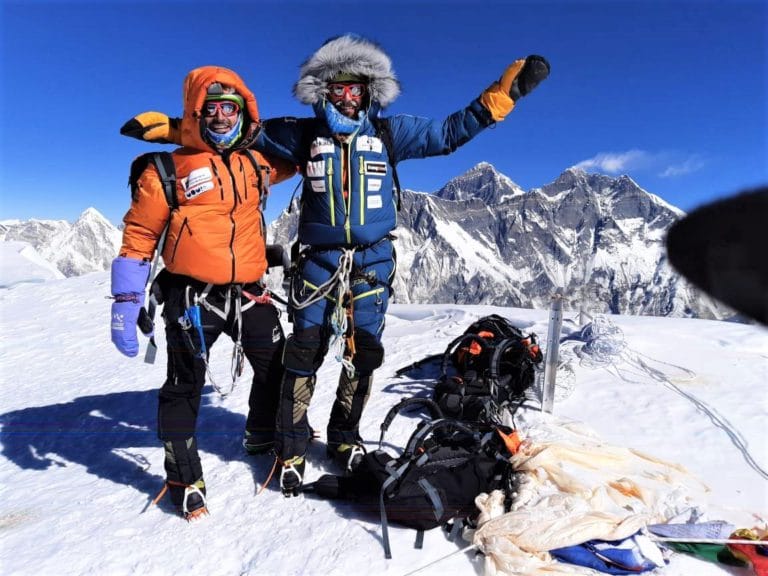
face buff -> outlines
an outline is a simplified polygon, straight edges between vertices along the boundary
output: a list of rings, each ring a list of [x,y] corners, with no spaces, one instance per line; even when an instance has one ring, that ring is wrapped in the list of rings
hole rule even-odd
[[[213,131],[206,127],[205,134],[206,132],[206,138],[218,148],[229,148],[240,137],[242,124],[242,116],[241,114],[234,126],[227,133],[218,133]]]
[[[340,113],[332,103],[325,101],[323,109],[325,118],[329,127],[334,134],[350,134],[356,131],[360,126],[365,115],[365,111],[359,110],[357,119],[349,118]]]

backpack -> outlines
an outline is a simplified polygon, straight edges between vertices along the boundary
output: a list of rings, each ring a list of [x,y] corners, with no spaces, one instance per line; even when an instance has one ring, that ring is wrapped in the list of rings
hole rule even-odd
[[[438,405],[428,398],[407,398],[392,407],[382,423],[378,450],[366,454],[350,476],[323,475],[314,483],[305,485],[303,490],[324,498],[356,500],[361,506],[373,507],[377,502],[382,526],[382,539],[386,558],[391,558],[388,530],[389,522],[417,530],[416,548],[422,548],[424,531],[453,522],[451,537],[455,536],[466,521],[470,522],[478,513],[473,500],[481,493],[502,488],[511,499],[512,467],[508,459],[519,444],[515,431],[506,427],[474,426],[468,423],[444,417]],[[382,448],[386,431],[393,420],[404,408],[416,404],[425,405],[432,418],[420,422],[398,457],[394,457]]]
[[[464,333],[449,344],[442,357],[441,372],[433,393],[433,398],[446,416],[465,421],[493,423],[500,422],[500,412],[505,408],[518,408],[525,399],[525,393],[534,384],[536,367],[542,363],[543,356],[534,333],[525,335],[505,318],[494,314],[479,319],[467,328]]]
[[[172,154],[166,151],[143,153],[133,161],[130,168],[129,183],[133,202],[137,199],[138,180],[151,163],[155,166],[162,185],[166,201],[171,212],[179,208],[176,192],[176,169]],[[162,254],[170,222],[170,216],[155,247],[155,256],[148,279],[150,287],[147,310],[139,316],[139,326],[143,333],[148,334],[153,332],[155,311],[158,305],[162,304],[162,290],[159,282],[155,281],[160,258]],[[260,164],[249,149],[244,150],[258,175],[261,204],[262,224],[265,228],[264,213],[269,193],[269,179],[272,167]],[[287,267],[287,260],[282,245],[267,245],[266,252],[268,268],[276,266]],[[149,339],[144,359],[145,363],[153,364],[158,350],[153,335]]]

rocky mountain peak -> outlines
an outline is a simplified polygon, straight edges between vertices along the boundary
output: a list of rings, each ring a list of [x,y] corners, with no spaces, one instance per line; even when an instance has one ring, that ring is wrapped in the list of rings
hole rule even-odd
[[[667,229],[683,212],[643,189],[627,176],[615,178],[570,167],[553,182],[526,192],[485,161],[453,179],[434,195],[403,190],[395,243],[398,259],[393,302],[483,304],[517,307],[548,308],[554,289],[563,289],[567,297],[566,309],[593,312],[723,318],[731,313],[713,304],[680,278],[667,264],[664,242]],[[27,242],[68,277],[108,268],[120,249],[121,233],[96,210],[90,207],[74,222],[37,220],[0,222],[0,240]],[[296,237],[298,208],[284,213],[270,225],[269,239],[289,249]],[[268,277],[268,284],[280,294],[282,276],[279,272]]]
[[[697,292],[668,266],[664,243],[666,231],[682,212],[644,190],[626,175],[615,178],[570,167],[553,182],[526,192],[488,163],[481,163],[450,181],[434,195],[404,190],[395,241],[398,263],[394,286],[394,302],[480,304],[519,307],[547,308],[555,289],[563,289],[568,298],[566,309],[608,313],[711,317],[724,317],[731,314]],[[270,227],[271,237],[289,247],[295,238],[298,214],[284,215]]]
[[[87,208],[73,224],[63,220],[47,220],[7,221],[3,223],[2,239],[8,241],[18,241],[25,242],[35,249],[41,257],[55,265],[66,276],[76,276],[91,272],[109,269],[112,259],[116,256],[121,244],[122,233],[94,208]]]
[[[478,199],[489,205],[496,205],[512,197],[521,195],[525,193],[519,186],[506,176],[500,173],[490,164],[486,162],[480,162],[465,173],[450,180],[445,186],[435,193],[435,196],[446,200],[461,201],[471,200],[473,198]]]

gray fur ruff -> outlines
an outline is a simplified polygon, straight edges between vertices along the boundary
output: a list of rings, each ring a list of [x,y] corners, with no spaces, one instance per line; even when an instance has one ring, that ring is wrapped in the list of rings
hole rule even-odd
[[[322,100],[327,95],[327,82],[341,73],[350,74],[367,78],[371,99],[382,107],[386,107],[394,101],[400,93],[400,86],[393,71],[390,59],[379,46],[365,39],[350,34],[329,40],[301,65],[299,81],[294,85],[293,93],[300,102],[312,105]]]

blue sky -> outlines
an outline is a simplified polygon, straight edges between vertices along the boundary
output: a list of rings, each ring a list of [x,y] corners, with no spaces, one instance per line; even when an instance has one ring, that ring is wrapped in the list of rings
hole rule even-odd
[[[767,112],[768,3],[761,1],[608,1],[476,2],[464,1],[294,2],[290,0],[251,2],[2,1],[2,170],[0,174],[0,219],[33,217],[72,220],[91,205],[117,224],[129,206],[128,167],[137,154],[158,148],[118,135],[121,124],[136,113],[151,109],[180,114],[182,79],[191,68],[212,63],[236,69],[256,94],[263,117],[312,114],[310,108],[295,101],[290,93],[301,63],[327,38],[350,31],[377,40],[390,55],[404,92],[386,111],[441,118],[471,101],[516,58],[534,53],[546,56],[552,64],[552,75],[505,120],[450,156],[404,162],[398,168],[405,188],[431,192],[483,160],[491,163],[525,189],[548,184],[571,165],[610,175],[628,174],[641,186],[684,210],[768,181]],[[298,178],[273,188],[268,217],[286,205]]]

